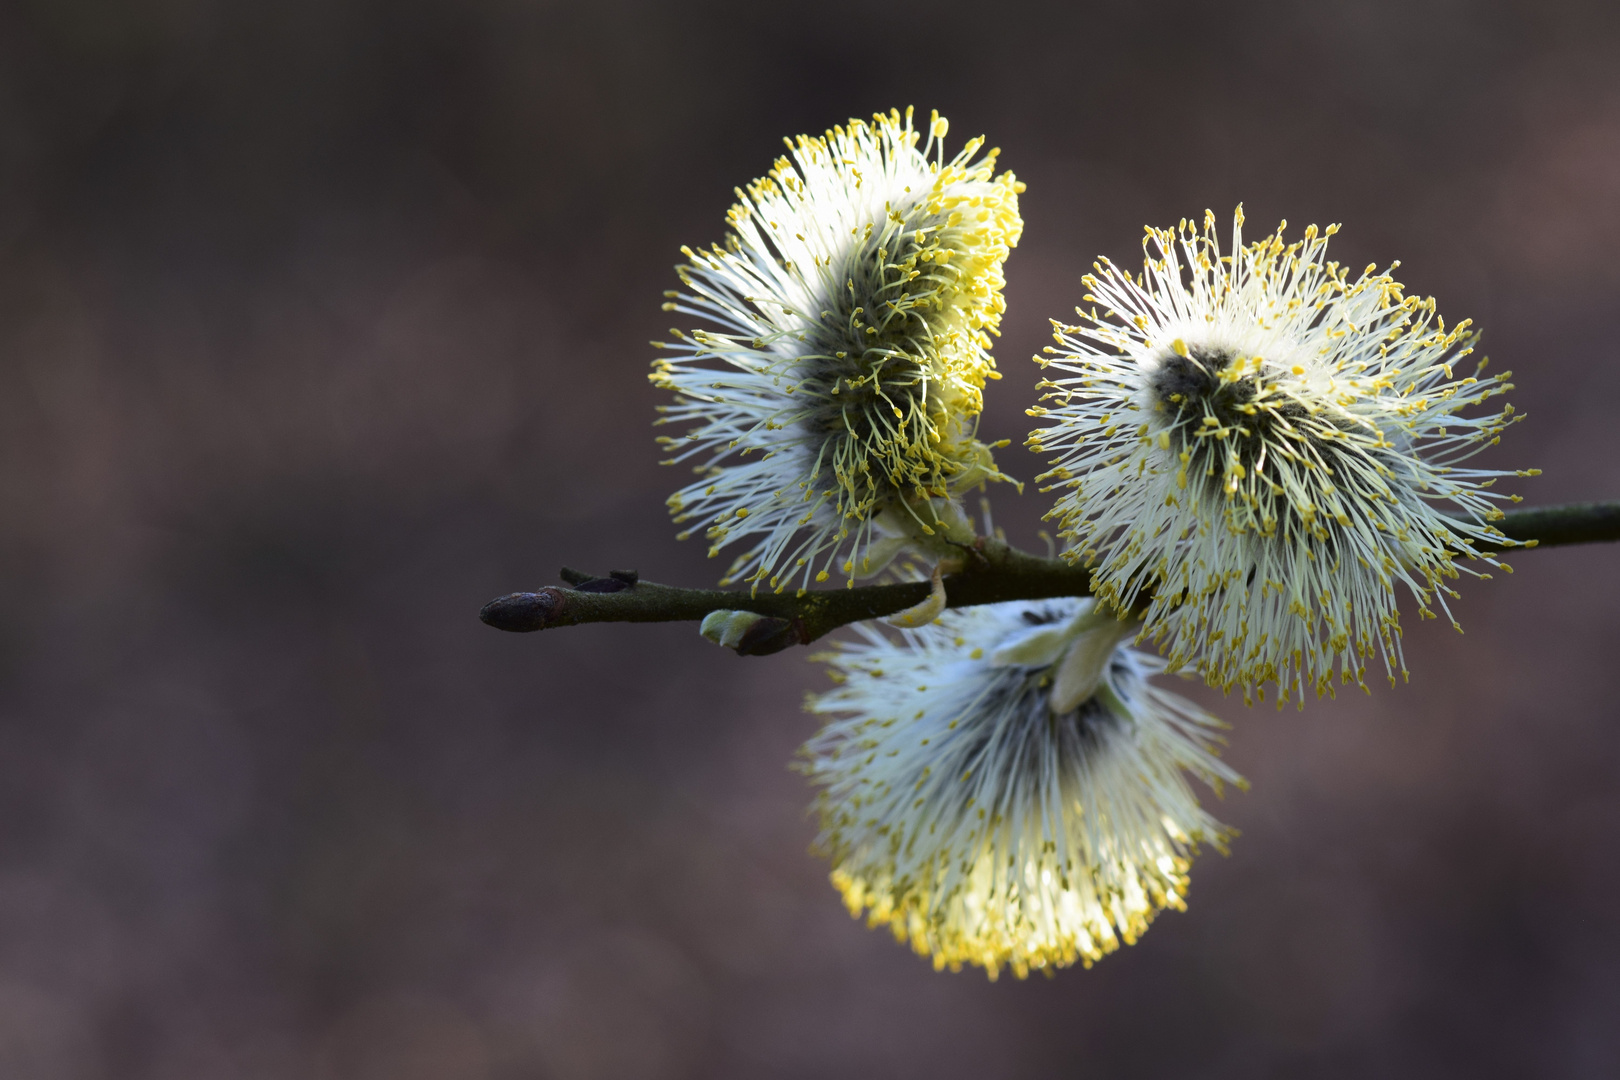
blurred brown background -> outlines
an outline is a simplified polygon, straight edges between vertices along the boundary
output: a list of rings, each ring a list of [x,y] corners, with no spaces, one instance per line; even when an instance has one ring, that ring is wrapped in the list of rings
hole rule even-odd
[[[140,1080],[671,1080],[700,1077],[1603,1077],[1620,1075],[1620,662],[1620,547],[1527,552],[1513,577],[1464,586],[1465,635],[1408,618],[1412,684],[1279,715],[1204,695],[1236,724],[1229,757],[1255,784],[1216,809],[1244,832],[1230,856],[1199,861],[1188,914],[1165,914],[1140,945],[1048,982],[945,975],[847,917],[813,857],[805,784],[785,766],[813,726],[798,704],[823,678],[799,653],[745,662],[680,627],[596,626],[532,636],[500,635],[475,619],[491,595],[550,582],[561,563],[699,585],[721,569],[675,539],[660,504],[679,476],[656,465],[647,367],[679,244],[718,240],[732,188],[765,170],[784,136],[908,102],[950,116],[953,142],[983,131],[1030,187],[985,429],[1024,478],[1038,467],[1020,448],[1047,317],[1068,312],[1092,257],[1138,258],[1141,226],[1245,203],[1257,237],[1278,220],[1346,223],[1335,252],[1352,265],[1400,258],[1408,285],[1479,321],[1529,417],[1487,461],[1547,470],[1520,488],[1536,503],[1620,495],[1614,436],[1620,401],[1620,16],[1612,3],[882,4],[639,3],[9,0],[0,24],[0,1077]],[[1034,547],[1043,497],[1000,495],[996,512],[1015,540]]]

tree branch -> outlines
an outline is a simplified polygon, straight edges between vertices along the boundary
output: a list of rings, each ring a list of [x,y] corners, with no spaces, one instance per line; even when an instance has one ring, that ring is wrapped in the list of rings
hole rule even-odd
[[[838,590],[812,590],[803,595],[681,588],[641,581],[635,571],[614,571],[600,579],[565,567],[561,575],[572,587],[546,587],[534,592],[513,593],[488,602],[480,612],[481,620],[498,629],[523,632],[594,622],[698,621],[716,610],[743,610],[767,616],[749,630],[736,650],[743,655],[767,655],[797,644],[807,644],[846,624],[890,615],[920,603],[930,594],[928,582],[877,585]],[[1090,595],[1089,572],[1060,559],[1035,556],[993,539],[982,539],[966,552],[967,568],[944,578],[948,607],[962,607],[1002,601]],[[1498,526],[1510,539],[1534,542],[1539,547],[1620,540],[1620,502],[1602,502],[1508,511]]]
[[[1558,506],[1509,510],[1497,526],[1508,538],[1520,541],[1537,541],[1537,546],[1545,547],[1620,540],[1620,501],[1565,504]]]

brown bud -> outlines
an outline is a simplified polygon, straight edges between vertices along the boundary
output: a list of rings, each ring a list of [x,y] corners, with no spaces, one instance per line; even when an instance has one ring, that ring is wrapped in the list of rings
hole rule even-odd
[[[498,629],[513,632],[530,632],[546,628],[561,608],[563,601],[562,591],[551,586],[536,592],[518,592],[497,598],[484,605],[479,616],[484,623]]]
[[[757,656],[773,654],[802,642],[802,633],[796,621],[773,617],[765,617],[752,624],[743,634],[734,649],[741,656]]]

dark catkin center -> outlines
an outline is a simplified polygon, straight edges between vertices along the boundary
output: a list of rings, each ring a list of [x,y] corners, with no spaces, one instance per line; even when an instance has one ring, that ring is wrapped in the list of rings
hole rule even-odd
[[[845,287],[829,298],[814,327],[801,378],[806,397],[815,403],[801,421],[809,432],[824,443],[845,442],[870,466],[869,481],[895,494],[938,484],[934,463],[905,449],[925,445],[933,417],[944,410],[928,363],[940,301],[934,299],[955,287],[956,271],[944,257],[924,264],[919,272],[909,273],[899,264],[923,246],[914,234],[889,238],[899,252],[876,247],[849,267]]]
[[[1105,735],[1125,721],[1098,697],[1091,697],[1063,716],[1053,716],[1047,704],[1050,691],[1049,669],[1027,670],[1009,669],[1003,672],[980,705],[988,714],[1003,717],[1002,723],[978,732],[961,759],[974,772],[988,764],[1000,769],[1005,789],[1019,775],[1038,780],[1043,756],[1039,747],[1056,739],[1063,754],[1076,753],[1081,759],[1094,752]]]
[[[1089,756],[1095,752],[1105,735],[1115,730],[1123,722],[1123,718],[1105,703],[1100,696],[1093,696],[1080,703],[1074,710],[1062,716],[1052,717],[1049,722],[1057,728],[1066,727],[1071,729],[1077,742],[1077,749],[1082,758]],[[1040,701],[1043,708],[1046,700],[1043,696]]]
[[[1267,442],[1285,425],[1293,437],[1316,442],[1302,424],[1310,414],[1303,405],[1265,389],[1253,373],[1235,379],[1224,374],[1243,356],[1235,350],[1197,345],[1189,347],[1186,356],[1167,351],[1149,380],[1159,410],[1168,422],[1172,449],[1190,453],[1189,474],[1211,472],[1220,476],[1233,458],[1247,469],[1253,466]],[[1224,438],[1210,438],[1205,432],[1211,429],[1206,418],[1215,420],[1213,427],[1226,433]]]
[[[1048,705],[1054,666],[1034,668],[1008,667],[994,672],[991,683],[976,705],[984,715],[1002,718],[998,724],[981,726],[959,760],[972,772],[990,764],[1000,770],[1004,790],[1020,776],[1037,781],[1044,756],[1041,747],[1055,740],[1062,754],[1077,754],[1082,759],[1096,750],[1104,736],[1128,720],[1109,707],[1099,695],[1089,698],[1064,715],[1054,717]],[[1035,605],[1021,611],[1022,621],[1031,626],[1050,625],[1073,617],[1073,612],[1058,605]],[[1129,662],[1117,651],[1108,663],[1107,681],[1114,687],[1130,685],[1133,672]]]

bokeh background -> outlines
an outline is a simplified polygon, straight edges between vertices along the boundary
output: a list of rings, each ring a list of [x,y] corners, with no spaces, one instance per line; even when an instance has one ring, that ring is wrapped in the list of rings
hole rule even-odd
[[[765,171],[784,136],[908,102],[950,116],[953,142],[983,131],[1026,182],[1026,237],[1009,264],[1009,312],[984,426],[1017,476],[1038,471],[1021,446],[1047,319],[1068,312],[1093,257],[1138,258],[1141,227],[1245,203],[1251,225],[1344,221],[1334,251],[1352,266],[1401,258],[1407,284],[1486,327],[1485,352],[1518,374],[1515,401],[1529,416],[1487,460],[1546,471],[1521,487],[1536,503],[1620,495],[1614,435],[1620,410],[1620,9],[1608,2],[1058,3],[581,4],[491,0],[9,0],[0,7],[0,1075],[17,1080],[676,1080],[691,1077],[1604,1077],[1620,1075],[1620,547],[1535,551],[1455,605],[1468,634],[1407,618],[1411,684],[1280,714],[1202,695],[1236,724],[1228,757],[1254,784],[1216,808],[1243,836],[1196,866],[1190,907],[1096,967],[1027,981],[944,974],[846,916],[814,857],[806,786],[786,765],[813,728],[800,700],[824,681],[802,652],[742,661],[683,626],[595,626],[528,636],[498,634],[475,619],[488,597],[553,581],[562,563],[700,585],[721,569],[666,522],[646,373],[679,245],[719,239],[732,188]],[[1003,492],[997,521],[1032,548],[1044,500]]]

